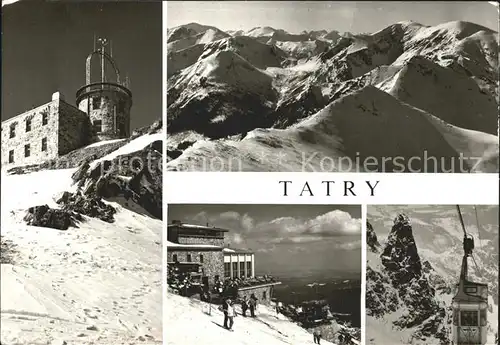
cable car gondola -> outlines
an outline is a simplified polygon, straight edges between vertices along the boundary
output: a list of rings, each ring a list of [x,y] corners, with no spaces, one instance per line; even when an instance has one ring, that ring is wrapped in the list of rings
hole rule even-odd
[[[488,285],[483,283],[473,282],[468,279],[468,257],[472,257],[472,252],[474,248],[474,240],[472,236],[467,234],[459,206],[457,204],[457,208],[464,235],[463,246],[464,252],[459,281],[457,285],[457,291],[452,300],[453,319],[452,330],[453,345],[482,345],[486,344],[487,338],[487,318],[488,296]]]

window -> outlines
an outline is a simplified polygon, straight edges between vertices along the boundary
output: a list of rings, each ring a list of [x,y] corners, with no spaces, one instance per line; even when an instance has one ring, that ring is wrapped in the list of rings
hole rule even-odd
[[[26,132],[32,131],[31,130],[31,125],[32,121],[29,117],[27,120],[26,118]]]
[[[247,277],[251,277],[252,275],[252,262],[249,261],[246,263],[247,267]]]
[[[465,292],[468,294],[477,294],[477,287],[473,286],[468,286],[470,287],[465,287]]]
[[[173,254],[173,260],[174,262],[178,262],[178,258],[177,254]]]
[[[117,111],[120,115],[121,114],[125,111],[125,104],[124,102],[119,102],[121,103],[118,103]]]
[[[240,278],[246,277],[245,276],[245,262],[240,262]]]
[[[476,311],[461,311],[461,326],[478,326],[478,312]]]
[[[203,254],[200,254],[200,263],[204,263],[204,259]]]
[[[187,254],[187,262],[192,262],[191,254]]]
[[[124,122],[120,122],[118,125],[118,132],[121,134],[125,134],[125,124]]]
[[[14,161],[14,150],[10,150],[12,151],[9,151],[9,163],[13,163]]]
[[[459,312],[458,310],[454,310],[453,313],[453,325],[458,326],[459,324]]]
[[[48,113],[44,113],[46,112],[42,113],[42,125],[47,125],[48,123]]]
[[[262,295],[262,299],[265,300],[267,299],[267,291],[263,291]]]
[[[233,270],[233,277],[231,278],[238,278],[238,264],[237,262],[233,262],[232,264],[233,268],[232,266]]]
[[[96,133],[101,133],[102,131],[102,121],[100,120],[94,120],[93,122],[93,126]]]
[[[28,144],[26,145],[25,145],[24,149],[25,153],[25,157],[29,157],[30,155],[30,145]]]
[[[224,263],[224,276],[225,278],[229,278],[231,277],[230,274],[230,263]]]
[[[12,138],[14,138],[16,134],[15,131],[15,129],[16,125],[14,124],[13,123],[10,127],[10,133],[9,137]]]
[[[92,107],[93,109],[97,109],[99,108],[101,103],[100,101],[101,101],[100,97],[94,97],[92,100]]]
[[[42,146],[41,150],[43,151],[47,151],[47,138],[42,138]]]
[[[485,310],[480,310],[480,326],[482,327],[487,326],[487,311]]]

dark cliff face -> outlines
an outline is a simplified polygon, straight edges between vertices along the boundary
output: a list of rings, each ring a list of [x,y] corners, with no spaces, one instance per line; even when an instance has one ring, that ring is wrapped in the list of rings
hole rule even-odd
[[[377,271],[367,266],[367,293],[366,297],[367,315],[379,318],[396,311],[403,310],[402,316],[392,323],[397,328],[403,329],[408,328],[415,328],[413,335],[414,339],[424,340],[429,337],[437,338],[445,345],[449,340],[449,328],[447,324],[447,307],[436,299],[437,295],[445,283],[436,273],[428,261],[422,263],[413,234],[410,220],[405,214],[400,214],[395,218],[393,226],[380,256],[382,271]],[[375,232],[371,224],[367,223],[367,239],[369,247],[373,252],[378,252],[377,239]]]
[[[367,244],[369,249],[373,252],[378,252],[379,250],[380,244],[378,240],[377,236],[371,224],[367,221],[366,223],[367,231]]]
[[[413,235],[411,224],[409,219],[405,214],[400,214],[395,218],[394,223],[386,244],[380,257],[388,273],[398,284],[409,283],[412,279],[421,277],[422,267]]]

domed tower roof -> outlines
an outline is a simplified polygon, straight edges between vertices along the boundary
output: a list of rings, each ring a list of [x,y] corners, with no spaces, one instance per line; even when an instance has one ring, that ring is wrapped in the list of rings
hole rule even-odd
[[[127,85],[129,83],[123,83],[120,78],[120,72],[115,61],[110,53],[105,50],[109,42],[104,38],[99,38],[98,42],[100,47],[91,52],[87,57],[86,62],[86,84],[78,90],[76,94],[76,101],[78,108],[88,114],[94,129],[94,134],[97,139],[102,140],[124,138],[130,136],[130,110],[132,103],[132,94]],[[97,81],[93,74],[95,65],[96,57],[99,58],[98,63],[100,67],[100,77]],[[106,68],[111,67],[111,75],[106,74]]]

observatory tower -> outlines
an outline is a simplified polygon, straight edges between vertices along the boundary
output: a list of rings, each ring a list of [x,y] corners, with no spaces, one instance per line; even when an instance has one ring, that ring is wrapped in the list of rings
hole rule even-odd
[[[95,134],[99,140],[106,140],[130,137],[130,111],[132,104],[132,94],[127,84],[120,81],[120,74],[116,64],[112,57],[112,53],[107,53],[105,50],[107,43],[107,39],[98,39],[100,47],[89,54],[86,60],[86,84],[76,92],[76,104],[79,109],[88,114]],[[96,81],[92,79],[92,57],[99,57],[100,63],[100,80]],[[107,77],[106,70],[107,66],[111,67],[111,77]]]

